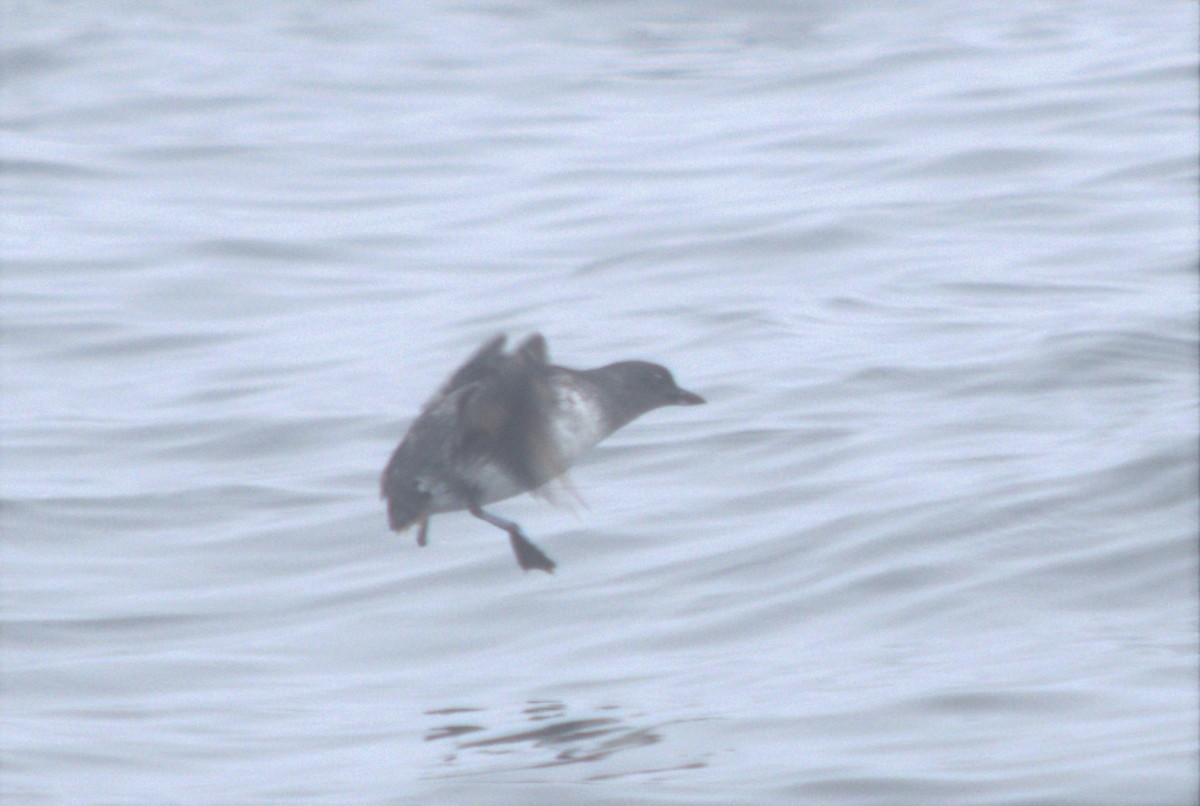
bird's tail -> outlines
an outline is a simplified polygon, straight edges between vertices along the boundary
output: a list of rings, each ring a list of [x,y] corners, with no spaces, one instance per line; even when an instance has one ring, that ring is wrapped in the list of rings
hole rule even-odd
[[[430,495],[422,491],[415,486],[402,485],[394,478],[385,473],[381,485],[381,497],[386,498],[389,525],[392,530],[401,532],[428,514]]]

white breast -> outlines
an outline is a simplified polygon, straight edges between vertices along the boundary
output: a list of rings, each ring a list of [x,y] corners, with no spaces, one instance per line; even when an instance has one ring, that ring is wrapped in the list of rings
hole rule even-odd
[[[556,412],[553,435],[561,457],[568,466],[579,457],[608,435],[605,416],[597,401],[574,385],[556,385]]]

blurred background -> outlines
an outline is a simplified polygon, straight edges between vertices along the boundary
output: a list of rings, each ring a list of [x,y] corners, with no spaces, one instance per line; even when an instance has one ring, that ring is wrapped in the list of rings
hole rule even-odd
[[[1193,2],[624,2],[620,0],[363,3],[4,3],[0,25],[0,359],[2,526],[0,792],[6,804],[454,804],[1196,803],[1199,711],[1197,705],[1197,5]],[[461,513],[435,519],[428,548],[387,530],[377,475],[423,400],[485,337],[545,332],[554,360],[580,369],[632,357],[662,362],[710,405],[653,412],[615,435],[571,474],[587,506],[573,513],[524,496],[496,506],[560,564],[554,576],[520,572],[502,533]]]

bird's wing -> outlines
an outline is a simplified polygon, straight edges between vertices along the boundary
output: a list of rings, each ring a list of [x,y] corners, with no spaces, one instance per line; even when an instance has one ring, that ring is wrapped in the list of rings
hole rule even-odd
[[[549,359],[547,342],[542,334],[535,332],[525,339],[516,349],[514,355],[536,363],[549,364]]]
[[[503,361],[508,360],[503,351],[506,340],[505,334],[498,334],[485,342],[446,380],[426,403],[421,411],[427,411],[434,408],[453,392],[460,388],[485,378],[492,374]]]
[[[521,485],[531,489],[539,487],[566,471],[568,464],[560,452],[553,434],[553,418],[555,414],[555,397],[547,368],[548,352],[545,340],[540,334],[533,334],[507,356],[502,355],[486,367],[459,396],[457,410],[459,433],[463,434],[462,450],[469,454],[489,454]]]

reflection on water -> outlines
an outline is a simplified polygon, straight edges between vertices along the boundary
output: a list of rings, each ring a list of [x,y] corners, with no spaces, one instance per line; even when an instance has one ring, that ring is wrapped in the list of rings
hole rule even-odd
[[[426,711],[426,716],[449,718],[426,732],[426,742],[450,740],[455,744],[441,759],[442,769],[471,765],[481,767],[433,777],[447,777],[497,771],[495,765],[486,763],[498,757],[514,762],[503,769],[537,769],[604,760],[622,751],[650,746],[663,741],[662,730],[671,725],[693,720],[672,720],[650,724],[640,724],[644,714],[622,715],[618,705],[606,705],[585,716],[569,715],[567,704],[553,700],[529,700],[522,712],[523,723],[518,727],[491,728],[484,724],[484,708],[448,707]],[[702,758],[668,767],[589,776],[586,780],[602,780],[618,777],[702,768],[707,764]]]

